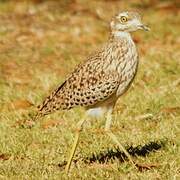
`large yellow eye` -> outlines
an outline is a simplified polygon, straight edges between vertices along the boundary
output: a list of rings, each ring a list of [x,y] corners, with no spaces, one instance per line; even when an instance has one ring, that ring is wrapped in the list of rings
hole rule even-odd
[[[126,16],[121,16],[120,20],[121,20],[122,23],[127,22],[127,20],[128,20]]]

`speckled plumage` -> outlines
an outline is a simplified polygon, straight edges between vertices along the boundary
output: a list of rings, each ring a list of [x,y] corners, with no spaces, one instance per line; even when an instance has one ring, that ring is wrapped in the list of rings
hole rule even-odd
[[[64,83],[57,88],[50,96],[46,98],[42,105],[39,109],[40,114],[44,115],[60,109],[68,109],[72,108],[76,106],[83,106],[87,108],[87,109],[91,108],[96,107],[100,104],[100,106],[104,103],[110,98],[112,98],[114,104],[118,97],[124,93],[129,86],[136,73],[137,66],[138,62],[137,53],[134,43],[130,36],[122,38],[116,37],[112,34],[110,39],[108,43],[100,50],[88,57],[86,61],[78,66],[70,76],[66,79]]]

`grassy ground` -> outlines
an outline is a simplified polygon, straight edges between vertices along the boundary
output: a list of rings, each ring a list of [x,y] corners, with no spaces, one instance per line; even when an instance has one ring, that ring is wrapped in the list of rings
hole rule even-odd
[[[94,1],[82,0],[76,1],[67,1],[35,3],[8,1],[0,2],[0,179],[68,179],[64,172],[64,166],[73,140],[76,123],[83,114],[83,109],[75,109],[68,112],[58,112],[43,119],[30,129],[29,114],[33,114],[36,105],[40,104],[45,96],[60,83],[64,80],[68,73],[92,51],[108,39],[108,23],[113,14],[124,9],[132,9],[140,11],[143,15],[144,22],[150,25],[151,33],[139,32],[132,34],[138,46],[140,56],[140,62],[139,71],[132,88],[118,102],[113,115],[114,119],[112,129],[122,143],[134,157],[137,162],[144,164],[144,169],[134,170],[128,161],[123,161],[123,155],[103,132],[104,120],[92,120],[92,123],[88,124],[82,134],[80,143],[70,172],[69,179],[178,179],[180,172],[179,132],[180,128],[180,60],[179,46],[180,42],[179,33],[180,14],[174,1]]]

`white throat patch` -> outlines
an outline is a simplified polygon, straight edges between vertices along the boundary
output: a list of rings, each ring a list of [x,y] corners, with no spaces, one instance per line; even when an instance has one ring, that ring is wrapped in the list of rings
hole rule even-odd
[[[130,33],[122,31],[117,31],[113,33],[115,37],[116,37],[127,40],[128,41],[132,41],[132,39]]]

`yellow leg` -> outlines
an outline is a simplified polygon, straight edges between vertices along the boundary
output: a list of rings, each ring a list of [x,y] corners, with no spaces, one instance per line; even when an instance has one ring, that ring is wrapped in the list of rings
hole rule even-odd
[[[136,165],[132,159],[131,156],[127,151],[121,144],[118,140],[116,136],[111,132],[110,128],[112,117],[111,112],[112,114],[112,110],[109,110],[107,114],[107,118],[105,128],[105,130],[110,137],[118,146],[125,154],[131,163],[132,163],[133,167],[137,168]]]
[[[77,131],[75,137],[75,138],[71,151],[67,164],[65,168],[65,170],[66,174],[68,174],[72,161],[73,158],[79,141],[80,132],[82,131],[83,125],[85,121],[85,119],[84,119],[80,121],[79,121],[77,125]]]

